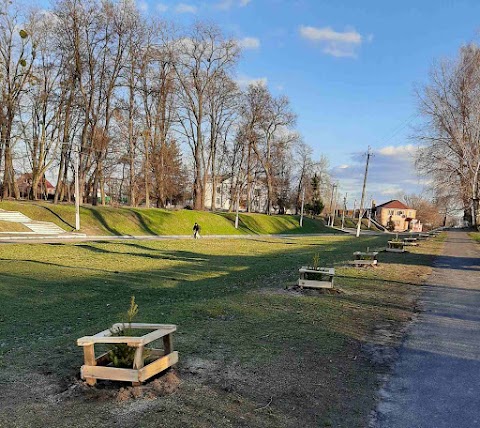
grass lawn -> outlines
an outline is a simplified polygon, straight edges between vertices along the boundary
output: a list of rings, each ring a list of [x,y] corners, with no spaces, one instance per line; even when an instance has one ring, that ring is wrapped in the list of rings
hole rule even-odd
[[[441,247],[441,238],[426,242],[404,254],[381,253],[377,269],[339,268],[336,285],[344,291],[340,294],[320,294],[315,291],[302,292],[284,289],[296,283],[298,267],[310,262],[315,253],[320,253],[321,265],[339,265],[352,258],[352,252],[386,245],[386,237],[269,238],[260,236],[250,240],[185,240],[44,244],[2,244],[0,248],[0,427],[272,427],[364,427],[373,406],[379,375],[388,369],[388,359],[379,359],[377,350],[397,346],[404,324],[412,317],[421,282],[429,272],[433,256]],[[78,380],[78,372],[83,360],[81,349],[76,346],[76,338],[96,333],[121,320],[133,294],[140,308],[138,322],[174,323],[179,326],[173,342],[181,357],[175,372],[181,382],[176,392],[156,398],[151,396],[123,401],[110,394],[120,386],[110,384],[91,389],[83,387]]]
[[[480,242],[480,232],[471,232],[469,235],[474,239],[479,242]]]
[[[173,211],[167,210],[123,207],[119,208],[99,206],[95,207],[86,205],[80,208],[81,226],[80,232],[92,235],[191,235],[194,222],[200,223],[202,235],[277,234],[334,233],[337,231],[326,227],[322,220],[314,220],[304,217],[304,228],[299,228],[299,216],[286,215],[240,214],[239,230],[234,228],[235,214],[231,213],[214,213],[203,211],[183,210]],[[0,205],[0,209],[20,212],[34,220],[53,222],[67,231],[74,231],[75,219],[75,207],[71,204],[55,204],[44,202],[30,202],[2,201]]]

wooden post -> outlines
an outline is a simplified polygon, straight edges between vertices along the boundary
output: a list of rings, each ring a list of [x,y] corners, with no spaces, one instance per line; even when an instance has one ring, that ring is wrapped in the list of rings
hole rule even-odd
[[[167,334],[169,335],[163,336],[164,351],[164,355],[167,355],[173,352],[173,345],[172,334]]]
[[[84,354],[84,361],[86,366],[95,366],[96,364],[95,354],[94,349],[94,344],[92,343],[93,344],[83,346]],[[86,381],[88,385],[93,386],[96,384],[96,379],[94,378],[89,377],[85,377],[85,381]]]
[[[138,370],[144,367],[144,355],[143,357],[144,351],[144,346],[142,345],[137,347],[134,358],[133,367],[134,370]],[[142,382],[132,382],[132,386],[140,386]]]

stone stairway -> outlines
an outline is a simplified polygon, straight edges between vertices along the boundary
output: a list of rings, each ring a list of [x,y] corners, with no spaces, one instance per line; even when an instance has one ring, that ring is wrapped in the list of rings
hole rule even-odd
[[[8,211],[0,209],[0,221],[20,223],[30,229],[32,234],[45,235],[57,235],[67,233],[62,228],[51,222],[35,221],[26,216],[20,212]]]

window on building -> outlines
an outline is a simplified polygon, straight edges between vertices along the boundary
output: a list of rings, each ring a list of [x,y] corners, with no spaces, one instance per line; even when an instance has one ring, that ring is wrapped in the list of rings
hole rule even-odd
[[[394,216],[394,210],[388,210],[388,215],[392,216],[393,214]]]
[[[222,192],[221,191],[221,186],[217,186],[216,191],[218,193]]]
[[[220,198],[216,198],[216,204],[219,205],[221,204],[221,199]]]
[[[397,215],[402,215],[403,213],[402,209],[401,211],[400,209],[398,212],[397,210]]]

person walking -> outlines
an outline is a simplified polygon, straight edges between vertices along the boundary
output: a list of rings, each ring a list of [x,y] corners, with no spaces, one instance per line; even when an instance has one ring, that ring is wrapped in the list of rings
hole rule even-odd
[[[193,235],[194,239],[198,239],[200,237],[199,233],[200,229],[200,226],[196,223],[198,222],[195,222],[193,228]]]

